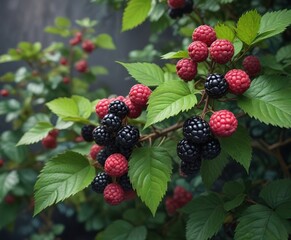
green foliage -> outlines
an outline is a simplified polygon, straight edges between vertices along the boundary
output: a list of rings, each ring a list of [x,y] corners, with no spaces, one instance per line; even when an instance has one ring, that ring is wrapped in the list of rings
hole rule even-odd
[[[235,37],[235,31],[234,33],[233,29],[226,25],[221,23],[217,24],[214,28],[216,33],[217,38],[220,39],[225,39],[231,41],[229,42],[233,42],[233,41]]]
[[[97,25],[98,22],[95,20],[91,20],[88,18],[83,18],[85,19],[77,20],[76,21],[76,22],[79,26],[87,28],[91,28]]]
[[[197,99],[194,94],[199,92],[194,89],[194,93],[185,82],[178,80],[179,81],[172,80],[164,83],[157,87],[152,93],[149,99],[148,104],[147,112],[148,112],[147,116],[147,120],[145,128],[155,123],[160,122],[170,117],[178,114],[181,112],[186,111],[192,108],[197,103]]]
[[[258,204],[249,207],[244,211],[239,219],[239,223],[235,231],[235,235],[234,240],[258,240],[262,239],[267,240],[288,240],[288,234],[286,229],[283,223],[277,214],[271,209],[262,205]]]
[[[127,63],[117,62],[127,69],[128,73],[137,81],[142,84],[149,86],[157,86],[163,83],[164,81],[164,73],[162,69],[157,65],[152,63]]]
[[[191,201],[191,213],[188,220],[187,225],[186,232],[187,240],[198,239],[202,240],[206,240],[210,238],[218,232],[221,227],[226,216],[226,212],[223,206],[223,202],[220,197],[213,193],[209,193],[211,194],[204,196],[200,196]]]
[[[0,229],[1,229],[7,225],[13,222],[16,218],[19,212],[19,206],[15,204],[9,204],[1,203],[0,206],[0,211],[2,216],[6,216],[0,218]]]
[[[238,126],[238,127],[235,133],[229,137],[225,138],[220,138],[221,148],[232,157],[232,158],[243,166],[248,173],[249,169],[249,168],[252,157],[252,155],[251,140],[247,131],[245,128]]]
[[[133,153],[129,162],[129,176],[134,188],[137,192],[138,195],[151,211],[154,216],[158,206],[167,190],[167,184],[170,179],[172,169],[171,158],[168,153],[167,150],[161,147],[140,147],[142,148],[135,149]]]
[[[3,200],[7,193],[13,189],[18,183],[19,182],[19,178],[17,173],[16,171],[12,171],[8,173],[4,173],[0,175],[0,202]]]
[[[183,50],[176,52],[170,52],[161,56],[162,59],[168,59],[183,58],[189,58],[189,55],[187,51],[181,51]]]
[[[105,49],[112,50],[116,49],[116,47],[113,41],[111,36],[107,34],[99,34],[94,40],[94,42],[97,48],[98,47]]]
[[[139,25],[144,22],[148,15],[151,8],[151,0],[142,0],[144,1],[136,0],[130,0],[127,4],[127,5],[124,11],[122,21],[122,31],[130,30],[131,29]]]
[[[87,159],[83,156],[79,154],[74,152],[68,151],[53,158],[48,161],[45,166],[42,170],[35,185],[35,203],[34,216],[40,212],[47,207],[53,204],[63,200],[77,193],[82,190],[90,184],[92,180],[95,176],[95,171],[94,167],[90,165]]]
[[[238,104],[240,108],[249,115],[257,119],[262,122],[276,126],[290,128],[291,126],[291,99],[289,98],[290,90],[290,82],[288,78],[283,76],[273,75],[262,75],[252,81],[250,89],[238,98]]]

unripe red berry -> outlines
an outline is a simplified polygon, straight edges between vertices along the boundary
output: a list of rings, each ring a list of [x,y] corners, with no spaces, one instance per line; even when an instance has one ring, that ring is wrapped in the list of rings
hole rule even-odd
[[[168,0],[167,2],[169,6],[170,7],[174,9],[181,8],[183,8],[185,5],[186,1],[184,0]]]
[[[152,91],[151,90],[150,88],[142,84],[136,84],[130,89],[129,96],[130,99],[133,104],[138,105],[142,107],[146,105],[150,96]]]
[[[115,183],[109,183],[105,188],[103,193],[104,197],[104,199],[108,204],[113,205],[117,205],[124,201],[125,197],[125,193],[121,186],[119,184]]]
[[[60,60],[60,64],[66,66],[68,64],[68,60],[64,57],[63,56]]]
[[[190,81],[194,79],[197,73],[197,63],[192,61],[191,59],[182,59],[178,61],[176,65],[176,71],[178,76],[183,80],[187,82],[188,81]]]
[[[242,64],[244,69],[246,72],[250,77],[254,77],[258,75],[260,73],[261,69],[261,65],[259,59],[255,56],[248,56],[246,57],[245,57]]]
[[[4,160],[2,159],[0,159],[0,168],[4,166]]]
[[[211,44],[210,49],[210,56],[213,61],[220,64],[225,64],[230,61],[234,54],[234,48],[233,44],[229,41],[224,39],[217,39]]]
[[[50,135],[48,135],[42,140],[42,144],[45,148],[52,149],[53,149],[57,147],[57,143],[56,138]]]
[[[6,204],[10,205],[14,203],[16,199],[15,198],[13,195],[9,194],[5,196],[4,200]]]
[[[9,91],[6,89],[1,89],[0,91],[0,95],[3,97],[5,97],[9,96]]]
[[[208,47],[216,40],[216,35],[215,30],[211,27],[207,25],[202,25],[198,27],[194,30],[194,31],[192,35],[192,40],[195,41],[200,41],[206,43]]]
[[[242,94],[250,87],[251,81],[247,73],[242,70],[238,69],[232,69],[225,74],[225,79],[228,83],[229,87],[229,92],[238,95]]]
[[[193,41],[188,47],[188,51],[189,55],[193,62],[202,62],[206,60],[208,56],[208,48],[206,44],[206,43],[199,41]]]
[[[69,84],[71,80],[70,79],[69,77],[63,77],[63,83],[65,84]]]
[[[88,69],[88,65],[86,60],[82,60],[78,61],[75,65],[75,69],[80,72],[83,73],[87,71]]]
[[[89,53],[93,52],[94,48],[95,50],[95,45],[89,40],[84,40],[83,44],[82,42],[82,47],[85,52]]]

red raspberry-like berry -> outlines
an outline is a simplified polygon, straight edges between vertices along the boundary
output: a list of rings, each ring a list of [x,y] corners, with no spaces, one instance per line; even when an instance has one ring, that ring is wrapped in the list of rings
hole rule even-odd
[[[190,59],[182,59],[178,61],[176,65],[176,71],[178,76],[183,80],[187,82],[193,80],[197,73],[197,63],[194,62]]]
[[[57,147],[57,143],[56,138],[50,135],[48,135],[43,139],[42,140],[42,144],[45,148],[52,149],[56,148]]]
[[[221,111],[214,112],[210,118],[209,124],[212,132],[215,135],[219,137],[226,137],[230,136],[236,131],[238,124],[238,122],[234,114],[231,112],[227,110],[219,110]]]
[[[108,108],[111,101],[112,100],[106,99],[108,98],[104,98],[100,100],[99,100],[97,104],[96,105],[95,109],[96,113],[100,119],[103,119],[106,114],[108,114]]]
[[[90,152],[90,154],[91,158],[95,160],[97,156],[97,154],[105,147],[101,146],[100,146],[96,144],[95,144],[91,147]]]
[[[63,56],[60,60],[60,64],[65,66],[66,65],[68,64],[68,60],[64,57]]]
[[[185,5],[186,1],[184,0],[168,0],[167,2],[170,7],[174,9],[181,8],[183,8]]]
[[[1,89],[0,91],[0,95],[3,97],[5,97],[9,96],[9,91],[6,89]]]
[[[4,200],[6,204],[10,205],[14,203],[16,199],[15,198],[13,195],[9,194],[5,196]]]
[[[137,118],[141,115],[142,111],[142,107],[138,105],[134,105],[129,98],[126,98],[124,101],[124,102],[127,106],[129,110],[129,112],[127,116],[130,118]]]
[[[229,71],[228,71],[224,77],[227,82],[228,82],[229,86],[229,92],[238,95],[242,94],[250,87],[251,81],[247,73],[242,70],[238,69],[233,69]]]
[[[86,72],[88,69],[88,65],[86,60],[81,60],[79,61],[75,64],[75,66],[76,70],[82,73]]]
[[[261,67],[260,60],[255,56],[248,56],[246,57],[245,57],[242,64],[244,69],[246,72],[250,77],[254,77],[259,74],[260,70],[261,72]]]
[[[48,133],[48,134],[53,137],[56,138],[58,136],[59,132],[59,130],[58,129],[54,129],[52,130]]]
[[[192,60],[192,61],[197,62],[202,62],[206,60],[208,56],[208,48],[206,44],[206,43],[199,41],[193,41],[188,47],[188,51],[189,55]]]
[[[174,215],[179,207],[179,206],[178,202],[173,199],[173,197],[167,197],[165,202],[166,210],[169,216],[170,216]]]
[[[125,97],[120,95],[121,96],[118,96],[112,99],[111,102],[116,100],[123,101],[124,102],[126,98]]]
[[[80,32],[76,32],[74,38],[72,38],[69,42],[71,46],[73,46],[77,45],[82,42],[82,33]]]
[[[202,25],[198,27],[194,30],[194,31],[192,35],[192,40],[195,41],[200,41],[206,43],[208,47],[217,39],[216,36],[215,30],[211,27],[207,25]]]
[[[149,97],[151,93],[152,92],[150,88],[142,84],[136,84],[130,89],[129,96],[130,99],[133,104],[138,105],[142,107],[146,105],[148,101]]]
[[[63,77],[63,83],[65,84],[69,84],[71,80],[70,79],[69,77]]]
[[[2,159],[0,159],[0,168],[4,166],[4,160]]]
[[[116,183],[109,183],[105,188],[103,193],[104,197],[104,199],[108,204],[113,205],[117,205],[121,203],[125,198],[125,194],[124,191],[120,185]]]
[[[187,204],[188,202],[192,200],[192,196],[191,192],[187,191],[187,190],[180,186],[176,186],[174,190],[173,199],[178,203],[179,207],[180,208]]]
[[[93,52],[93,51],[95,48],[95,46],[92,41],[88,40],[84,40],[83,44],[82,42],[82,47],[85,52],[89,53]]]
[[[220,64],[225,64],[230,61],[234,54],[234,48],[233,44],[229,41],[224,39],[218,39],[212,43],[210,47],[210,55],[212,60]]]
[[[128,170],[128,162],[126,158],[121,154],[119,153],[114,153],[116,154],[112,154],[106,159],[104,167],[105,172],[111,176],[119,177],[126,173]]]

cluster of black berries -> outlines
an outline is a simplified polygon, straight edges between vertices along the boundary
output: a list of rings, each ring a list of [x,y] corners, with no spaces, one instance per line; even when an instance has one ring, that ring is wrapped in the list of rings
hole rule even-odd
[[[221,149],[219,141],[213,137],[209,124],[199,116],[195,116],[188,119],[184,122],[183,128],[183,132],[184,138],[177,145],[177,154],[181,160],[180,170],[183,175],[190,176],[192,175],[200,169],[202,159],[207,160],[212,159],[216,157],[220,154]]]
[[[168,11],[169,16],[173,19],[181,18],[183,15],[184,14],[190,14],[193,10],[193,0],[168,0],[169,12]]]

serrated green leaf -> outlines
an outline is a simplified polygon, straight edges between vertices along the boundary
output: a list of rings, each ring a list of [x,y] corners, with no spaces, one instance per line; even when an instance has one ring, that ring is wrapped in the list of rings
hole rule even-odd
[[[282,62],[280,61],[284,62],[288,60],[291,60],[291,44],[288,45],[283,47],[278,50],[276,54],[276,58],[277,62]]]
[[[234,53],[233,57],[234,59],[236,55],[237,56],[241,51],[243,47],[243,43],[238,39],[236,38],[233,43],[234,49]]]
[[[0,218],[0,230],[4,227],[11,223],[15,221],[16,218],[19,214],[19,206],[15,204],[9,204],[3,203],[1,204],[0,205],[0,211],[2,216],[6,216]]]
[[[130,0],[127,4],[127,5],[124,11],[122,21],[122,31],[130,30],[131,29],[139,25],[144,22],[148,15],[150,11],[151,7],[151,0],[142,0],[144,1],[136,0]]]
[[[107,227],[102,235],[102,240],[115,240],[113,239],[123,240],[127,239],[128,234],[133,228],[133,226],[129,223],[127,221],[121,220],[117,220],[112,223]]]
[[[187,222],[186,230],[186,234],[187,240],[206,240],[210,238],[217,233],[220,229],[226,216],[226,212],[223,207],[223,202],[216,194],[212,193],[206,196],[200,196],[191,201],[193,202],[191,209],[191,213]]]
[[[232,158],[243,166],[248,173],[249,169],[249,168],[252,157],[252,153],[251,140],[247,130],[244,128],[240,126],[239,125],[235,133],[229,137],[225,138],[220,138],[220,142],[222,150],[229,154]]]
[[[273,12],[269,12],[263,15],[261,19],[259,31],[258,32],[259,34],[254,42],[255,43],[271,37],[276,35],[284,31],[291,23],[291,10],[283,9],[285,10],[281,10]]]
[[[246,195],[244,194],[240,194],[234,197],[234,198],[230,200],[225,202],[224,205],[224,209],[227,211],[229,211],[235,208],[236,208],[242,204],[244,200]]]
[[[117,62],[127,69],[128,73],[138,82],[147,86],[156,86],[162,84],[164,81],[164,73],[163,71],[158,65],[150,63],[127,63]]]
[[[40,212],[47,207],[51,205],[59,202],[73,195],[82,190],[90,184],[92,180],[95,176],[95,168],[89,164],[89,160],[79,153],[68,151],[53,158],[48,161],[42,170],[34,187],[35,192],[34,196],[35,202],[34,216]]]
[[[161,56],[162,59],[174,59],[179,58],[177,59],[182,58],[189,58],[189,55],[187,51],[179,51],[177,52],[170,52]]]
[[[53,128],[52,124],[48,122],[38,122],[36,125],[23,135],[17,144],[17,146],[22,145],[27,145],[35,143],[41,140],[48,135],[49,131],[51,131]]]
[[[94,40],[95,45],[98,47],[105,49],[112,50],[116,49],[116,47],[111,36],[107,34],[99,34]]]
[[[197,99],[194,93],[190,89],[188,85],[184,81],[180,81],[170,80],[159,86],[153,91],[149,99],[148,104],[147,112],[148,112],[147,116],[147,120],[145,128],[155,123],[160,122],[170,117],[178,114],[181,112],[186,111],[192,108],[197,103]]]
[[[91,102],[86,98],[79,96],[74,95],[72,98],[75,102],[77,105],[78,109],[78,113],[80,117],[87,119],[89,118],[92,112],[91,106]]]
[[[71,23],[69,19],[64,17],[56,17],[55,21],[55,25],[60,28],[69,28],[71,25]]]
[[[229,162],[228,157],[228,156],[225,152],[221,152],[219,156],[215,158],[216,159],[202,161],[202,163],[200,171],[203,183],[204,183],[207,188],[210,188],[214,182],[221,174],[224,168],[227,164]]]
[[[233,42],[234,38],[235,38],[235,34],[233,30],[233,29],[226,25],[221,23],[217,24],[214,28],[216,33],[217,38],[220,39],[225,39],[231,41],[229,42]]]
[[[17,172],[14,170],[8,173],[5,173],[0,175],[0,202],[3,200],[7,193],[11,190],[18,184],[19,180],[19,178]]]
[[[170,179],[172,168],[171,162],[171,158],[166,149],[159,147],[143,147],[141,148],[135,149],[133,153],[129,162],[129,176],[132,184],[138,195],[151,211],[154,216],[158,206],[167,190],[167,184]]]
[[[256,37],[259,31],[261,19],[261,17],[257,10],[251,10],[242,15],[239,19],[236,30],[237,31],[237,35],[239,39],[248,45],[251,45],[254,40]]]
[[[250,89],[245,92],[243,96],[239,96],[238,101],[238,106],[245,112],[250,116],[255,118],[262,122],[276,126],[290,128],[291,126],[291,116],[290,81],[287,77],[276,75],[262,75],[252,81]]]
[[[249,207],[243,212],[242,216],[238,219],[239,223],[235,231],[234,239],[237,240],[284,240],[288,240],[288,235],[287,231],[282,222],[278,216],[274,211],[263,205],[258,204]]]
[[[226,182],[223,187],[223,193],[228,197],[232,198],[240,194],[244,193],[245,189],[245,186],[243,182],[241,181],[228,181],[230,182]]]

